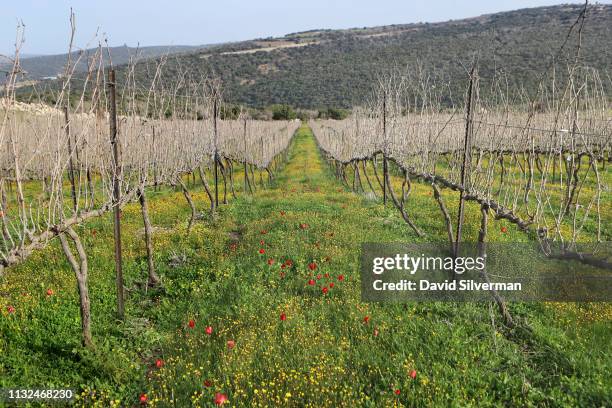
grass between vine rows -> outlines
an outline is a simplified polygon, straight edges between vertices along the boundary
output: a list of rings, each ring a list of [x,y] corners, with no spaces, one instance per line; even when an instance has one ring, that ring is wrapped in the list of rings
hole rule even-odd
[[[492,304],[415,303],[398,305],[361,303],[359,287],[359,250],[361,242],[419,241],[392,206],[351,192],[339,183],[321,158],[309,128],[301,127],[290,148],[289,160],[270,188],[241,196],[220,208],[217,220],[203,219],[186,235],[187,206],[180,191],[150,192],[150,210],[155,230],[154,240],[156,263],[163,287],[145,290],[146,264],[139,207],[129,204],[123,213],[125,270],[128,297],[126,322],[116,322],[112,225],[108,216],[78,228],[89,254],[94,350],[81,349],[78,304],[75,279],[56,242],[7,274],[0,283],[0,388],[18,387],[75,388],[78,392],[78,406],[139,406],[144,393],[148,406],[213,406],[216,393],[223,393],[234,406],[486,406],[505,405],[604,406],[612,400],[609,350],[611,307],[604,304],[510,304],[510,311],[520,320],[520,327],[511,331],[501,326]],[[430,240],[445,240],[443,221],[428,187],[415,183],[408,210]],[[491,239],[498,241],[522,240],[513,225],[491,220]],[[466,239],[476,235],[478,208],[467,213]],[[201,210],[209,205],[199,186],[193,196]]]

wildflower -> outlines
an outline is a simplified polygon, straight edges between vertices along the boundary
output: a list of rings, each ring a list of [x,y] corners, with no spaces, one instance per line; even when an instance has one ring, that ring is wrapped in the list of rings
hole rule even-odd
[[[334,282],[331,282],[329,285],[330,288],[333,288],[335,286]]]
[[[259,254],[265,254],[265,249],[261,248],[259,251]]]
[[[212,382],[211,381],[207,379],[207,381],[206,379],[203,383],[204,387],[210,387],[212,386]]]
[[[148,399],[147,395],[143,393],[143,394],[140,395],[139,399],[141,403],[142,404],[146,404]]]
[[[399,396],[401,392],[399,389],[397,389],[394,391],[395,395]]]
[[[369,316],[365,316],[363,319],[363,323],[366,324],[369,322],[370,318]]]
[[[285,214],[285,211],[280,211],[280,215],[283,216],[285,216],[286,212]]]
[[[311,278],[308,282],[308,285],[313,286],[315,285],[315,281],[312,279]]]
[[[265,230],[261,230],[260,233],[262,235],[266,235],[267,233],[267,231]]]
[[[322,293],[325,294],[329,293],[328,292],[328,288],[327,287],[323,287],[322,289]]]
[[[301,223],[299,226],[300,229],[306,229],[308,228],[308,224],[304,223]]]
[[[373,334],[376,338],[379,334],[379,331],[376,327],[373,332]]]
[[[322,277],[322,275],[320,274],[317,275],[317,280],[320,280]]]
[[[502,228],[501,226],[501,231],[502,233],[506,233],[507,231],[507,227],[503,226]]]
[[[235,346],[235,341],[233,340],[228,340],[227,342],[227,346],[229,349],[233,349]]]
[[[205,333],[208,335],[212,335],[213,331],[213,330],[212,326],[207,326],[205,329]]]
[[[410,371],[409,375],[412,379],[416,379],[417,374],[416,369],[415,371],[414,369]]]
[[[327,273],[323,276],[326,278],[329,278],[330,277],[329,273]]]
[[[15,313],[15,308],[13,306],[9,305],[7,308],[7,312],[10,314]]]
[[[283,272],[281,272],[280,275],[281,278],[283,278],[287,275]]]
[[[309,269],[314,271],[317,267],[317,264],[314,262],[312,262],[308,264]]]
[[[226,395],[221,393],[216,393],[214,397],[214,401],[215,405],[222,405],[229,401]]]
[[[47,289],[46,294],[48,296],[52,296],[54,293],[55,292],[51,289]]]
[[[156,367],[159,368],[163,367],[164,363],[165,362],[161,359],[157,359],[156,362]]]
[[[344,275],[340,274],[342,275],[339,275],[337,279],[340,281],[343,281],[344,279]]]
[[[267,262],[268,264],[269,265],[273,265],[274,263],[274,259],[270,258],[270,260],[269,258]]]
[[[260,245],[263,246],[265,245],[265,241],[264,240],[260,240]]]
[[[285,313],[281,313],[280,315],[280,319],[281,321],[285,321],[286,319],[286,315]]]
[[[188,325],[190,328],[194,328],[195,326],[195,322],[192,318],[190,321],[189,319]]]

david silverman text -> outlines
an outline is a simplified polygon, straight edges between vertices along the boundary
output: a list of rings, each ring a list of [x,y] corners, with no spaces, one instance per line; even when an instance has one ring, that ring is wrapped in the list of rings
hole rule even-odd
[[[501,291],[518,291],[522,290],[522,284],[519,282],[497,282],[493,283],[483,282],[479,282],[472,280],[467,280],[436,282],[432,282],[423,279],[418,281],[418,289],[417,288],[417,281],[404,279],[396,282],[384,282],[381,280],[376,280],[372,283],[375,291],[417,291],[415,290],[425,291],[488,291],[492,290]]]

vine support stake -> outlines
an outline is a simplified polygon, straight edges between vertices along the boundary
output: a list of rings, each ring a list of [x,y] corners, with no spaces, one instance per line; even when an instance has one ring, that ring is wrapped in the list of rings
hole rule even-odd
[[[386,123],[386,90],[383,99],[383,142],[384,146],[383,153],[383,203],[386,207],[387,199],[387,189],[388,167],[386,151],[387,138]]]
[[[113,197],[112,201],[114,218],[115,264],[117,295],[117,313],[119,318],[123,320],[125,314],[124,305],[124,286],[122,266],[121,224],[121,217],[120,200],[121,196],[120,187],[120,172],[121,170],[119,145],[117,137],[117,119],[116,96],[116,87],[115,72],[113,68],[109,72],[109,78],[108,85],[110,109],[109,115],[110,131],[110,141],[112,149],[113,161]]]
[[[73,159],[73,150],[71,138],[70,122],[69,117],[69,100],[68,103],[64,108],[65,130],[66,135],[67,139],[67,143],[69,159],[69,166],[68,170],[69,178],[71,186],[71,196],[73,205],[73,209],[76,214],[78,206],[77,198],[76,187],[75,173]]]
[[[476,65],[474,64],[470,72],[470,80],[468,90],[466,106],[466,126],[464,142],[464,151],[463,160],[461,168],[461,183],[462,187],[460,194],[457,229],[454,250],[454,255],[458,257],[460,243],[462,235],[462,229],[464,218],[465,197],[468,183],[469,181],[469,168],[471,160],[471,140],[473,116],[474,89],[476,72]]]
[[[215,91],[213,102],[213,114],[214,136],[214,167],[215,189],[215,207],[217,208],[219,203],[218,186],[218,159],[219,161],[218,152],[218,147],[217,143],[218,135],[217,122],[218,106],[217,95]]]

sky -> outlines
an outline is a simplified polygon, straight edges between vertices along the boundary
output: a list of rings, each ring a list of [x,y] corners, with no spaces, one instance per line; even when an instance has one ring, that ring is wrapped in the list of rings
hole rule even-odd
[[[582,1],[559,0],[555,1],[535,0],[309,0],[302,1],[288,0],[146,0],[3,0],[0,4],[0,54],[10,55],[14,53],[16,30],[19,20],[25,24],[25,42],[20,52],[27,54],[55,54],[67,52],[70,33],[69,17],[71,6],[76,16],[76,47],[81,48],[96,46],[95,32],[108,39],[110,45],[200,45],[285,35],[289,33],[320,28],[334,29],[420,22],[433,22],[464,18],[501,11],[566,3],[582,3]]]

